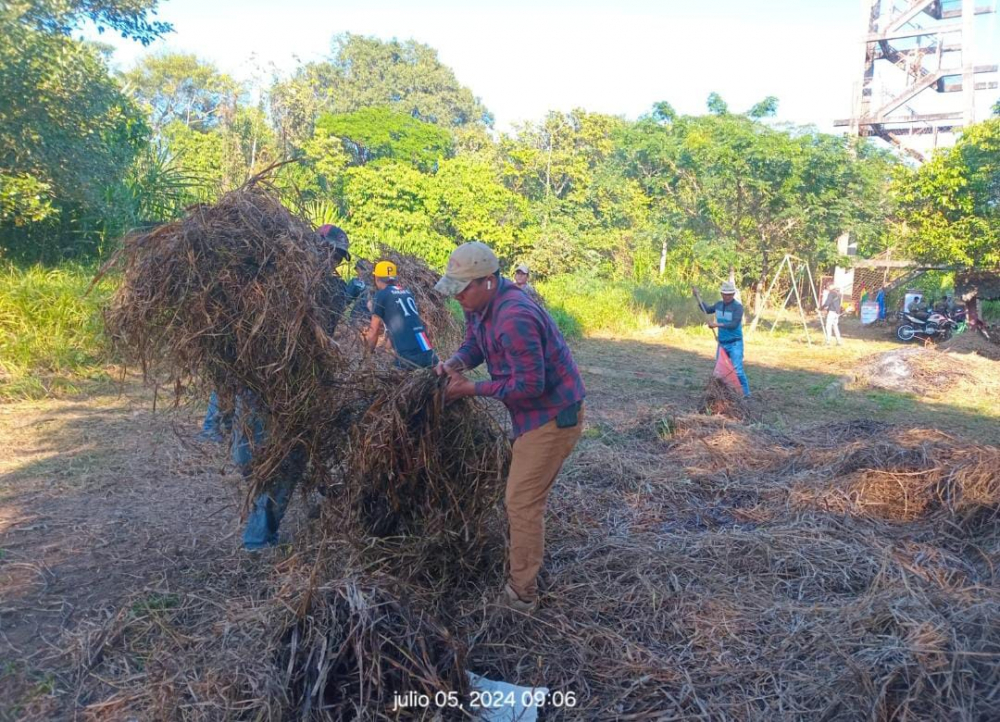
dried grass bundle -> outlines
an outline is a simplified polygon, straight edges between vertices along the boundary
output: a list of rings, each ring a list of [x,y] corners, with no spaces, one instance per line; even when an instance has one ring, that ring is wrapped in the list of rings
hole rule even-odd
[[[335,285],[338,280],[331,256],[307,222],[290,213],[261,181],[222,196],[216,204],[194,206],[182,219],[126,239],[122,249],[108,265],[121,265],[122,281],[105,314],[106,329],[115,348],[126,361],[140,364],[146,377],[159,386],[197,385],[204,392],[211,389],[230,401],[237,393],[250,392],[267,414],[267,442],[255,452],[255,479],[266,479],[296,445],[304,445],[314,461],[329,439],[337,437],[340,420],[331,412],[330,395],[350,392],[348,369],[357,364],[333,344],[328,334],[338,310]]]
[[[510,446],[502,429],[481,401],[466,398],[445,407],[443,396],[444,381],[428,369],[380,381],[381,390],[352,430],[345,466],[350,514],[357,526],[353,539],[378,547],[378,554],[391,558],[397,577],[419,576],[428,584],[447,584],[470,578],[479,579],[498,561],[497,552],[502,546],[500,504],[510,457]]]
[[[466,702],[469,685],[466,673],[464,645],[436,620],[405,602],[405,594],[370,582],[346,581],[326,584],[310,592],[307,607],[300,620],[283,633],[277,668],[285,671],[282,687],[288,692],[289,705],[298,719],[344,720],[420,718],[432,710],[445,714],[441,719],[463,719],[459,710],[446,704],[450,692],[456,702]],[[425,694],[432,702],[425,708],[413,703],[396,705],[409,694]]]
[[[265,488],[291,449],[304,448],[314,481],[330,484],[330,470],[347,462],[346,476],[356,487],[352,492],[373,498],[392,490],[385,485],[405,482],[390,499],[394,515],[428,514],[428,530],[434,538],[478,539],[485,509],[495,502],[510,450],[483,406],[464,402],[444,411],[432,377],[395,368],[386,354],[366,355],[354,333],[341,333],[335,343],[328,334],[340,311],[336,274],[329,251],[305,221],[290,213],[259,177],[213,204],[193,207],[183,219],[127,239],[119,257],[108,265],[122,265],[122,283],[105,314],[108,333],[121,356],[140,365],[153,382],[180,390],[187,384],[215,390],[228,400],[239,394],[251,395],[265,420],[264,443],[253,451],[251,496]],[[385,255],[399,264],[401,277],[420,302],[422,315],[436,333],[454,337],[456,322],[443,298],[432,289],[438,277],[420,260],[385,249]],[[386,508],[373,530],[395,525]],[[401,497],[414,494],[413,504]]]

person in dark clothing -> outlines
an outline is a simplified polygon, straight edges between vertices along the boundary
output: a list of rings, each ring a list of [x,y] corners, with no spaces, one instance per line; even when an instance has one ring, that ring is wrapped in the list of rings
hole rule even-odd
[[[307,457],[302,446],[291,450],[276,469],[266,492],[259,494],[252,504],[243,535],[244,549],[257,550],[278,545],[278,529],[296,486],[305,472]],[[236,397],[231,458],[245,475],[249,473],[253,450],[264,443],[267,411],[252,391],[246,389]],[[325,329],[332,338],[347,302],[346,283],[334,272],[328,276],[320,290],[319,304],[327,313]],[[337,226],[324,225],[317,230],[322,243],[320,248],[331,253],[334,268],[345,260],[350,260],[349,241],[345,232]]]
[[[925,320],[930,316],[931,306],[926,297],[920,296],[912,303],[909,309],[909,313],[921,320]]]
[[[364,329],[370,325],[371,316],[372,286],[368,280],[371,276],[373,269],[371,263],[365,259],[358,259],[355,265],[356,277],[347,283],[346,290],[347,302],[352,305],[348,316],[350,325],[355,328]]]
[[[715,321],[708,323],[708,327],[718,329],[718,347],[725,350],[731,361],[745,397],[750,397],[751,393],[743,365],[743,338],[742,329],[743,307],[735,298],[736,289],[735,284],[730,281],[725,281],[719,290],[723,299],[710,306],[700,301],[699,305],[705,314],[715,314]],[[694,288],[696,295],[698,291]]]
[[[327,313],[326,331],[332,337],[340,319],[344,313],[349,301],[347,285],[339,273],[333,272],[325,279],[320,295],[320,305]],[[320,247],[331,253],[333,269],[337,269],[345,260],[350,262],[349,240],[345,232],[338,227],[326,224],[320,227],[317,232],[322,243]]]
[[[393,262],[381,261],[376,264],[374,278],[377,291],[373,298],[371,323],[365,337],[368,347],[374,350],[384,329],[386,330],[401,367],[412,367],[429,368],[437,365],[438,359],[419,314],[415,300],[410,292],[396,285],[397,268]]]

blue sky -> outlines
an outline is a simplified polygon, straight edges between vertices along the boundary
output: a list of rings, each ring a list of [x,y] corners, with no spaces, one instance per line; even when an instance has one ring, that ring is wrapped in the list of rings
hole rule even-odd
[[[272,67],[286,74],[300,61],[318,60],[328,53],[332,36],[345,32],[429,43],[495,115],[498,129],[506,130],[519,121],[540,119],[549,110],[568,110],[577,107],[635,118],[660,100],[667,100],[682,113],[702,113],[708,93],[718,91],[734,110],[744,110],[769,94],[779,97],[779,119],[832,130],[832,120],[850,114],[853,82],[860,71],[862,16],[860,0],[693,0],[689,2],[632,0],[552,0],[489,2],[363,0],[358,2],[307,0],[164,0],[158,18],[174,24],[175,32],[152,46],[193,52],[239,78],[268,77]],[[981,24],[978,41],[981,56],[1000,57],[1000,35],[994,15]],[[116,64],[126,68],[149,49],[105,35],[100,40],[114,44]],[[990,90],[980,94],[981,117],[1000,94]]]

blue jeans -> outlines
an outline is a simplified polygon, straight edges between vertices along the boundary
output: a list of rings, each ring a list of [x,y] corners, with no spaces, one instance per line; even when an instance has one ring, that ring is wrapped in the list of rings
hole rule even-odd
[[[249,550],[275,546],[278,542],[278,530],[297,483],[305,471],[306,457],[303,449],[297,447],[282,461],[270,482],[267,491],[261,493],[254,499],[243,534],[244,548]],[[240,468],[244,475],[248,475],[254,449],[263,443],[266,437],[264,418],[252,393],[245,392],[237,395],[231,451],[231,458]]]
[[[199,439],[221,443],[225,440],[225,435],[231,433],[233,418],[233,414],[224,412],[220,408],[217,394],[214,390],[210,396]]]
[[[725,348],[726,352],[729,356],[743,391],[744,397],[750,397],[750,390],[743,363],[744,349],[742,340],[740,340],[718,345],[722,348]],[[719,354],[717,348],[717,359]]]

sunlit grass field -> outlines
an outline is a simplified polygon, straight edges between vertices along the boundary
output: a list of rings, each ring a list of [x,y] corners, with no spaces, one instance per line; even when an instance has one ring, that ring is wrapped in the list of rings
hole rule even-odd
[[[87,294],[94,272],[93,267],[68,265],[57,268],[29,267],[24,269],[10,266],[0,271],[0,400],[35,398],[74,392],[83,380],[108,379],[101,308],[115,286],[112,281],[102,280]]]

